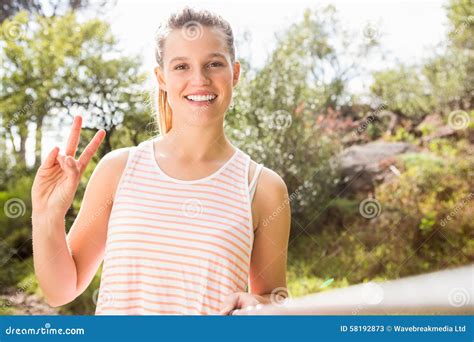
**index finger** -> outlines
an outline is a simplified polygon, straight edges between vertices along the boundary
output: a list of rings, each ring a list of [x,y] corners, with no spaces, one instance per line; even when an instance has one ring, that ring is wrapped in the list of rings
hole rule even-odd
[[[89,143],[80,156],[78,160],[79,163],[81,168],[81,171],[85,169],[91,159],[98,149],[102,141],[106,134],[105,130],[102,129],[97,132],[93,138]]]
[[[74,157],[76,152],[80,137],[80,133],[82,125],[82,117],[80,116],[75,116],[73,122],[71,130],[66,147],[65,154],[66,156],[70,156]]]

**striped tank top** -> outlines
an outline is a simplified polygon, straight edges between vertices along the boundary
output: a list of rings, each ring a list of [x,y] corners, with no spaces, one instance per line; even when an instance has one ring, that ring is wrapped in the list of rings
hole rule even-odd
[[[236,147],[233,155],[224,165],[211,175],[197,180],[182,180],[173,178],[161,170],[155,158],[153,140],[148,140],[130,149],[126,166],[119,182],[110,216],[100,285],[95,315],[209,315],[218,314],[224,300],[230,293],[247,291],[250,262],[254,236],[251,207],[257,179],[264,165],[258,164],[250,185],[248,180],[250,156]]]

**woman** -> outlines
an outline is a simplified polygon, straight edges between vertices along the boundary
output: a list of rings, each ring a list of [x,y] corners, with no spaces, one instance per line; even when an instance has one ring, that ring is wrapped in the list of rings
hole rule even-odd
[[[186,8],[170,17],[158,33],[156,44],[159,120],[161,135],[131,148],[123,148],[110,152],[99,162],[88,183],[79,212],[67,236],[64,223],[65,214],[72,203],[81,176],[105,136],[104,130],[99,130],[79,158],[75,157],[82,121],[80,116],[75,117],[64,155],[55,146],[38,170],[32,189],[33,213],[33,243],[35,272],[48,303],[53,306],[60,306],[72,301],[88,287],[100,264],[104,261],[96,314],[230,314],[233,310],[271,302],[272,294],[286,287],[286,265],[290,218],[287,189],[282,179],[274,172],[253,161],[247,154],[231,144],[223,132],[224,117],[240,74],[240,64],[235,59],[233,35],[230,25],[220,17],[209,12]]]

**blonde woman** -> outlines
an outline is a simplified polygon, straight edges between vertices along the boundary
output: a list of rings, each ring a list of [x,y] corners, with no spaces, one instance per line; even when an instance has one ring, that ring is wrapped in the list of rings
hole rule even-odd
[[[77,160],[76,155],[82,121],[80,116],[75,117],[63,156],[55,146],[38,170],[32,189],[33,215],[33,243],[35,272],[48,303],[53,306],[60,306],[72,301],[87,288],[102,262],[103,267],[96,311],[98,315],[180,314],[184,315],[231,314],[234,310],[271,302],[272,295],[286,288],[286,269],[290,219],[288,193],[284,181],[275,172],[251,160],[250,156],[232,144],[224,134],[224,118],[240,75],[240,63],[236,61],[232,30],[227,21],[208,11],[185,8],[170,17],[166,24],[161,26],[156,39],[156,76],[159,87],[158,100],[160,135],[137,146],[113,151],[100,160],[88,183],[80,210],[68,234],[65,233],[65,215],[72,202],[82,174],[104,138],[105,132],[99,131]]]

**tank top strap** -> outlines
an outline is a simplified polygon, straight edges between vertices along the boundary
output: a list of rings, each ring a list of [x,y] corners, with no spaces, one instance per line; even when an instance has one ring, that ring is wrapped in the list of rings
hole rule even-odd
[[[233,155],[215,174],[215,179],[221,179],[225,181],[242,189],[244,189],[246,184],[246,171],[247,173],[246,164],[246,154],[242,151],[239,148],[235,147],[236,150]]]

